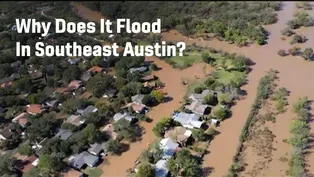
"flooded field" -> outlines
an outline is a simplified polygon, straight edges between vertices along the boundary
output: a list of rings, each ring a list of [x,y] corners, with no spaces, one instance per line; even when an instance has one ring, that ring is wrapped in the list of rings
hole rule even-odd
[[[280,31],[286,27],[286,22],[292,19],[295,11],[295,2],[285,2],[283,9],[278,15],[279,20],[277,24],[265,26],[270,33],[270,38],[267,45],[261,46],[254,45],[240,48],[230,44],[216,40],[189,39],[174,31],[170,31],[162,34],[164,40],[169,41],[184,41],[188,44],[195,44],[201,46],[207,46],[229,52],[234,52],[245,55],[253,60],[256,64],[252,67],[252,71],[248,76],[248,84],[242,87],[247,92],[246,99],[238,101],[236,105],[232,107],[232,117],[222,123],[218,130],[220,133],[211,143],[208,149],[209,153],[204,156],[204,160],[203,167],[209,169],[211,177],[220,177],[227,174],[228,169],[232,163],[232,159],[237,149],[242,128],[247,118],[250,108],[254,101],[259,80],[268,70],[272,68],[279,71],[278,78],[279,76],[278,87],[285,87],[291,92],[288,98],[289,103],[295,102],[300,96],[308,96],[310,100],[314,99],[313,91],[314,89],[314,82],[310,79],[314,77],[314,63],[305,61],[301,57],[293,56],[280,57],[277,53],[280,49],[288,50],[291,46],[288,41],[281,40],[281,35]],[[153,57],[146,60],[155,62],[162,70],[153,73],[161,79],[167,86],[163,89],[173,99],[154,108],[149,112],[149,116],[154,120],[152,123],[143,123],[142,125],[146,131],[142,141],[130,144],[130,150],[124,153],[120,157],[114,156],[108,157],[108,164],[104,164],[100,167],[104,172],[104,176],[125,176],[127,169],[133,167],[135,161],[140,154],[154,138],[152,128],[158,119],[170,115],[172,111],[179,107],[182,99],[186,91],[186,87],[181,84],[181,78],[195,79],[195,74],[200,78],[205,77],[203,70],[203,64],[196,64],[185,70],[176,70],[163,61]],[[288,169],[288,164],[278,159],[283,156],[290,157],[291,146],[282,141],[290,137],[289,128],[289,124],[294,116],[291,112],[291,105],[289,105],[287,112],[277,117],[276,123],[272,129],[275,138],[273,142],[273,159],[269,165],[272,168],[265,169],[262,174],[267,177],[271,176],[278,177],[283,176],[285,171]],[[306,43],[299,45],[302,49],[314,46],[314,28],[302,28],[296,31],[310,39]],[[76,5],[78,12],[83,18],[95,21],[100,18],[99,13],[91,11],[82,5]],[[308,174],[314,174],[314,165],[310,166],[310,164],[314,164],[314,151],[312,147],[306,155],[306,159]],[[312,136],[314,133],[314,124],[313,121],[310,125]],[[309,13],[314,17],[314,9]]]

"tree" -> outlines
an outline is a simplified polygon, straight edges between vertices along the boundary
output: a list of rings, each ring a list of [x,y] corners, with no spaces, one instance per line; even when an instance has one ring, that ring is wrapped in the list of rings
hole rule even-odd
[[[0,156],[0,174],[1,176],[8,175],[10,176],[14,174],[15,172],[15,168],[14,168],[16,164],[16,159],[9,154],[5,154]]]
[[[204,103],[210,105],[216,105],[217,103],[217,99],[214,95],[210,93],[211,94],[207,94],[204,98]]]
[[[75,98],[70,98],[72,99],[68,99],[64,102],[63,103],[61,107],[61,111],[65,112],[66,113],[71,114],[78,110],[79,109],[87,105],[87,101],[81,99]]]
[[[154,177],[155,175],[155,171],[154,169],[150,164],[144,163],[145,164],[141,164],[138,169],[138,171],[135,176],[136,177]]]
[[[110,75],[101,73],[96,75],[87,81],[86,88],[88,91],[92,92],[93,95],[97,97],[101,97],[105,92],[107,88],[108,89],[111,88],[114,82],[114,78]]]
[[[32,90],[33,86],[31,78],[27,77],[23,78],[22,78],[14,82],[13,88],[20,91],[29,92]]]
[[[204,141],[206,137],[205,135],[205,131],[202,129],[193,129],[192,134],[193,138],[196,140]]]
[[[80,78],[81,72],[77,66],[75,65],[71,65],[70,67],[65,70],[64,69],[63,76],[63,80],[67,83],[71,81],[72,80],[76,80]]]
[[[47,97],[47,95],[43,92],[39,92],[41,93],[35,93],[28,95],[27,99],[29,103],[34,104],[39,104],[43,103],[43,102]]]
[[[112,154],[117,154],[121,153],[122,149],[122,145],[119,141],[111,139],[109,140],[105,143],[105,149],[109,152],[114,153]]]
[[[152,98],[153,96],[155,100],[159,103],[161,103],[162,102],[164,97],[164,93],[160,90],[154,90],[151,92]]]
[[[18,150],[18,151],[21,155],[25,155],[29,156],[33,154],[33,150],[29,144],[25,144],[21,146]]]
[[[171,157],[167,162],[167,169],[168,167],[170,174],[171,172],[171,176],[175,177],[176,176],[179,174],[180,169],[179,165],[177,165],[175,160],[174,157]]]
[[[160,137],[163,136],[163,135],[167,129],[171,127],[172,121],[172,119],[170,118],[161,118],[163,119],[159,120],[153,129],[153,133],[154,132],[156,136]]]
[[[304,59],[309,60],[311,60],[313,56],[313,49],[311,48],[306,48],[303,53],[303,55],[302,55]]]
[[[218,100],[219,104],[223,105],[230,104],[232,101],[232,99],[231,99],[229,94],[223,93],[218,95]]]
[[[194,89],[194,93],[199,94],[201,94],[205,88],[203,87],[197,87]]]
[[[209,52],[205,52],[201,54],[203,55],[201,56],[204,62],[212,65],[215,60],[215,58],[211,57]]]
[[[298,47],[294,47],[288,50],[288,52],[293,56],[295,56],[299,54],[300,52],[300,48]]]
[[[288,27],[286,28],[285,29],[281,31],[282,35],[289,36],[287,37],[294,35],[292,34],[296,34],[291,30],[292,29]]]
[[[132,125],[128,120],[124,119],[120,119],[120,120],[114,123],[114,130],[120,135],[124,138],[130,141],[134,141],[140,137],[140,132],[141,134],[140,128],[136,125]]]
[[[12,75],[14,71],[13,68],[9,65],[11,64],[5,63],[4,64],[0,64],[0,78],[3,78],[11,75],[11,73]]]
[[[290,42],[290,44],[300,43],[304,43],[306,40],[304,36],[296,35],[295,34]]]
[[[40,170],[37,168],[33,168],[28,171],[24,173],[23,172],[23,177],[41,177]]]
[[[38,166],[37,166],[42,173],[53,173],[61,169],[62,167],[62,163],[60,163],[60,162],[57,158],[50,155],[40,155],[39,157],[39,161]]]
[[[99,116],[97,112],[93,112],[91,113],[90,113],[84,117],[85,121],[86,124],[90,124],[89,123],[97,125],[101,120],[103,118]]]
[[[212,111],[212,115],[217,118],[217,119],[221,121],[225,119],[226,117],[227,119],[228,113],[228,109],[224,108],[223,108],[220,106],[216,106]]]
[[[142,104],[146,105],[147,106],[153,106],[157,104],[157,100],[152,95],[148,94],[149,95],[144,95],[143,99],[142,100]]]
[[[157,71],[158,70],[158,66],[154,63],[153,62],[150,66],[150,69],[154,71]]]

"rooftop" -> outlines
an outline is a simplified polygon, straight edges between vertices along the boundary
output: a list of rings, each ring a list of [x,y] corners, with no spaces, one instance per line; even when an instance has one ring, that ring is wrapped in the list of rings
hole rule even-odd
[[[28,122],[28,113],[24,112],[25,113],[22,113],[17,116],[13,119],[12,118],[12,122],[17,123],[21,125],[23,128]]]
[[[30,114],[37,115],[35,114],[40,114],[42,111],[42,106],[39,104],[31,104],[26,106],[26,111]]]
[[[80,115],[73,115],[69,116],[65,122],[78,126],[82,125],[84,122],[84,120],[82,120],[82,116]]]

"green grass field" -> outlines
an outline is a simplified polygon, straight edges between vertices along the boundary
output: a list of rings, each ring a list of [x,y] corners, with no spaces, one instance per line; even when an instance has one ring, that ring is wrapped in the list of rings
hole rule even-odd
[[[237,71],[227,72],[229,71],[220,70],[215,72],[214,77],[217,81],[225,85],[229,85],[230,84],[232,80],[236,80],[236,78],[245,78],[246,76],[246,74],[242,72]]]
[[[175,56],[170,58],[169,60],[170,60],[176,64],[178,66],[186,67],[192,65],[194,63],[202,62],[201,53],[193,52],[188,52],[190,53],[185,53],[185,55],[183,56]]]

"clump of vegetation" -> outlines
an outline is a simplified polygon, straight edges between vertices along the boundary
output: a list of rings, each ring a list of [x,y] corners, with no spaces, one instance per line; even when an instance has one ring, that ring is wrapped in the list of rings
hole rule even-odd
[[[159,120],[153,129],[153,133],[154,132],[156,136],[161,137],[163,136],[166,130],[170,128],[173,124],[173,122],[171,118],[161,118],[163,119]]]
[[[307,42],[306,41],[306,37],[305,36],[297,35],[298,34],[294,35],[290,42],[290,44],[301,43]]]
[[[296,56],[300,54],[300,52],[301,48],[297,47],[294,47],[290,49],[289,48],[288,53],[291,54],[292,56]]]
[[[305,10],[312,10],[312,5],[308,2],[297,2],[296,5],[297,8],[302,9],[303,8]]]
[[[287,54],[285,50],[282,49],[278,51],[278,55],[283,57],[286,56],[287,56]]]
[[[313,56],[313,49],[311,48],[307,48],[303,51],[302,56],[305,60],[312,60]]]
[[[288,26],[292,29],[297,29],[303,26],[306,27],[312,26],[313,24],[313,19],[309,16],[307,12],[303,11],[300,11],[294,14],[295,19],[288,21]]]
[[[282,88],[284,87],[280,88],[279,87],[278,91],[274,92],[272,96],[272,98],[276,103],[275,102],[275,107],[278,112],[278,113],[282,113],[286,110],[284,108],[288,103],[288,102],[286,98],[289,94],[289,93],[286,88]]]
[[[291,28],[287,27],[281,31],[282,35],[290,37],[288,36],[291,36],[295,34],[295,33]]]
[[[291,122],[290,127],[290,131],[292,135],[292,136],[288,141],[293,147],[293,151],[292,156],[289,163],[290,167],[291,168],[287,171],[290,176],[296,177],[301,176],[305,173],[304,168],[305,166],[303,150],[305,149],[307,145],[309,140],[308,133],[307,121],[308,117],[308,112],[307,107],[309,102],[307,97],[302,97],[304,98],[299,98],[299,99],[293,106],[293,110],[297,115],[297,117]]]

